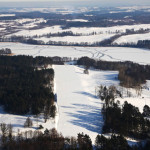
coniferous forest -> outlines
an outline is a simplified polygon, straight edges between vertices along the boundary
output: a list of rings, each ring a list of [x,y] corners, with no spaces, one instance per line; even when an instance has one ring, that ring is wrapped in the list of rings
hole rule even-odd
[[[31,57],[27,56],[15,56],[11,57],[5,56],[0,56],[0,103],[4,108],[4,110],[10,113],[15,114],[25,114],[29,113],[34,114],[38,114],[45,110],[44,109],[47,105],[52,106],[54,102],[54,95],[52,89],[52,83],[54,76],[54,70],[52,69],[37,69],[40,67],[46,67],[47,65],[52,63],[52,62],[51,58],[38,57],[36,58]]]

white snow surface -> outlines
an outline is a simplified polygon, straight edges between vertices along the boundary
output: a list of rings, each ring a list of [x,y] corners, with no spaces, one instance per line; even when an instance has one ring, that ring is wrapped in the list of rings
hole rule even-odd
[[[37,129],[37,126],[41,124],[45,128],[41,131],[43,131],[47,128],[48,129],[55,128],[65,136],[74,136],[76,137],[78,133],[82,133],[88,134],[91,138],[94,145],[96,135],[101,133],[101,130],[103,125],[103,121],[101,111],[102,106],[103,102],[96,97],[97,86],[102,85],[110,86],[111,85],[119,86],[119,81],[115,78],[119,75],[117,71],[109,71],[89,70],[89,75],[83,73],[84,68],[71,65],[54,65],[55,75],[55,91],[57,94],[57,108],[58,112],[56,118],[48,120],[45,124],[42,113],[39,117],[38,125],[35,117],[33,116],[28,115],[24,116],[9,114],[3,111],[2,107],[0,107],[0,123],[12,124],[14,128],[13,132],[17,133],[19,129],[21,131],[33,130],[33,131]],[[118,98],[116,99],[121,101],[121,105],[126,101],[139,108],[141,113],[145,104],[150,106],[150,81],[147,81],[147,89],[143,89],[141,96],[137,97],[133,95],[133,97],[128,98],[124,97],[123,99]],[[24,122],[28,116],[32,119],[33,123],[33,128],[24,128]],[[135,91],[131,90],[133,94],[135,93]]]
[[[18,32],[11,34],[8,36],[12,35],[21,36],[21,35],[26,36],[43,35],[43,34],[54,33],[63,32],[72,31],[73,33],[84,34],[90,34],[94,32],[102,34],[113,34],[117,32],[118,30],[120,33],[124,33],[126,30],[127,29],[134,29],[135,31],[141,29],[141,28],[146,29],[150,29],[150,24],[139,24],[137,25],[124,25],[120,26],[106,27],[93,27],[87,28],[89,27],[84,27],[78,28],[74,27],[67,29],[62,29],[61,26],[57,25],[55,26],[47,27],[35,30],[22,30]]]
[[[137,44],[138,40],[150,40],[150,33],[146,33],[144,34],[138,34],[128,35],[122,36],[114,41],[113,43],[121,44],[128,43],[132,43]]]
[[[57,94],[57,99],[59,114],[59,119],[57,127],[57,130],[65,136],[74,136],[76,137],[78,133],[83,133],[88,134],[91,138],[94,145],[95,137],[102,132],[101,131],[103,124],[103,120],[101,110],[103,103],[100,99],[98,99],[96,95],[97,87],[101,85],[105,86],[109,86],[113,85],[119,88],[119,81],[116,79],[118,75],[118,71],[109,71],[89,70],[89,75],[83,73],[83,68],[71,65],[62,65],[64,66],[55,65],[54,70],[55,68],[55,76],[57,88],[56,90]],[[128,98],[124,94],[124,98],[117,98],[120,102],[121,107],[125,101],[139,108],[139,109],[142,114],[144,105],[150,105],[150,81],[147,81],[147,85],[148,89],[142,89],[142,96],[137,96],[135,90],[131,89],[129,90],[133,93],[132,97]],[[135,143],[129,138],[128,141]]]
[[[131,92],[132,96],[130,97],[125,97],[122,99],[123,98],[119,98],[115,99],[120,101],[120,105],[124,105],[122,104],[126,101],[136,107],[138,107],[140,112],[142,113],[143,111],[143,107],[146,105],[150,106],[150,80],[147,80],[146,84],[143,86],[147,88],[143,88],[142,90],[142,94],[139,96],[137,95],[135,90],[131,89],[128,90]]]
[[[3,107],[0,107],[0,123],[2,123],[11,124],[13,127],[13,133],[15,136],[18,132],[23,132],[31,130],[34,131],[40,126],[38,125],[42,125],[44,128],[40,131],[44,131],[46,128],[49,129],[56,128],[56,123],[54,122],[57,122],[57,115],[55,119],[51,119],[49,120],[45,123],[44,119],[43,118],[43,114],[41,114],[38,118],[38,123],[37,120],[35,117],[36,116],[30,115],[15,115],[6,113],[3,109]],[[29,118],[30,116],[30,120],[31,119],[33,123],[33,127],[31,128],[24,128],[24,124],[28,116]]]
[[[57,91],[57,95],[58,101],[57,100],[59,111],[59,119],[57,129],[60,132],[65,136],[73,136],[77,137],[77,134],[82,132],[89,135],[91,137],[93,144],[98,133],[101,133],[101,130],[103,125],[103,121],[101,113],[102,103],[96,96],[95,89],[99,84],[103,82],[104,84],[111,85],[117,85],[118,81],[113,79],[117,76],[118,72],[112,71],[98,71],[90,70],[89,75],[85,74],[83,74],[83,69],[72,65],[66,65],[62,66],[56,65],[54,69],[55,69],[55,76],[57,88],[56,91]]]
[[[45,42],[51,41],[55,41],[57,42],[62,41],[60,42],[77,43],[88,42],[88,44],[92,44],[93,43],[102,41],[106,39],[108,39],[116,34],[99,34],[101,35],[97,35],[83,36],[70,36],[58,37],[46,38],[44,37],[40,38],[36,38],[36,40],[41,40]]]
[[[18,36],[33,36],[37,35],[37,36],[50,33],[56,33],[60,31],[60,26],[50,26],[52,27],[47,27],[39,29],[29,30],[24,29],[26,30],[22,30],[18,32],[8,35],[9,36],[15,35]]]
[[[65,136],[77,136],[77,134],[83,132],[91,137],[93,144],[98,133],[101,133],[101,129],[103,124],[103,118],[102,120],[101,110],[103,102],[100,101],[96,96],[96,87],[100,85],[104,85],[108,86],[113,85],[119,86],[119,82],[116,78],[119,72],[113,71],[107,71],[89,70],[89,75],[83,74],[83,68],[71,65],[66,65],[60,66],[56,65],[54,66],[55,74],[55,91],[57,94],[58,109],[58,113],[55,120],[53,118],[46,123],[45,124],[42,115],[39,117],[39,121],[38,125],[41,124],[44,126],[44,129],[50,129],[54,127]],[[150,55],[150,51],[142,49],[127,48],[103,47],[96,48],[88,47],[69,47],[47,46],[43,46],[31,45],[16,43],[0,43],[0,48],[11,48],[12,52],[17,55],[24,54],[24,55],[41,56],[50,56],[73,57],[71,58],[78,57],[87,56],[99,59],[101,58],[105,60],[117,61],[119,60],[123,61],[128,60],[133,61],[144,64],[150,64],[150,60],[148,59]],[[23,126],[26,119],[28,115],[24,116],[8,114],[3,111],[2,107],[0,107],[0,123],[4,122],[8,124],[11,123],[14,127],[15,134],[19,130],[21,131],[34,130],[37,128],[37,124],[36,120],[32,115],[31,118],[33,121],[33,128],[24,128]],[[145,104],[150,106],[150,81],[147,81],[147,89],[143,89],[141,96],[137,97],[135,91],[131,90],[133,96],[129,98],[128,97],[120,98],[116,99],[120,101],[121,105],[126,101],[139,108],[141,113]]]
[[[15,14],[0,14],[0,17],[10,17],[15,16]]]
[[[82,19],[73,19],[71,20],[67,20],[65,21],[72,22],[90,22],[88,20]]]
[[[104,60],[109,61],[132,61],[141,64],[150,64],[150,50],[142,49],[138,48],[134,48],[116,47],[81,47],[65,46],[58,46],[38,45],[32,45],[16,43],[0,43],[0,49],[3,48],[10,48],[15,55],[31,55],[35,57],[36,56],[57,56],[64,57],[79,58],[85,56],[91,57],[91,58]]]

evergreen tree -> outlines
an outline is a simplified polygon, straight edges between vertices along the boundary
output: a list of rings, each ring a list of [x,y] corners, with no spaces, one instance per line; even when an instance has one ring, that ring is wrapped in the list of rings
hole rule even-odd
[[[24,125],[25,129],[26,128],[28,127],[28,128],[33,126],[32,120],[28,117],[25,122]]]

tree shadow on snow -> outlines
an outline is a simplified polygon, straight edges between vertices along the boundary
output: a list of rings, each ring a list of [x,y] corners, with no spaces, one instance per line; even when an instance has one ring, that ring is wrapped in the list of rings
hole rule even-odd
[[[89,97],[97,99],[97,96],[88,92],[82,91],[78,91],[73,93],[85,95]]]
[[[107,74],[103,76],[108,80],[113,81],[118,81],[118,73],[114,72],[116,73],[111,74]]]
[[[73,119],[70,121],[68,121],[74,125],[81,127],[93,132],[100,133],[101,133],[102,128],[103,124],[103,118],[102,116],[100,107],[92,106],[92,105],[76,104],[71,104],[76,107],[78,107],[76,108],[84,111],[77,111],[74,113],[68,113],[67,111],[67,115],[71,116]]]

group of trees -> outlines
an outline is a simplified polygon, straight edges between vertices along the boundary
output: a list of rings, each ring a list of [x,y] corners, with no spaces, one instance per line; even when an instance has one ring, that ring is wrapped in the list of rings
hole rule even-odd
[[[123,95],[122,94],[116,87],[112,86],[108,87],[100,85],[98,88],[97,94],[102,101],[104,101],[102,112],[104,120],[103,133],[109,133],[120,134],[124,136],[140,139],[144,139],[145,140],[149,138],[150,133],[150,122],[146,117],[150,117],[150,110],[149,106],[145,105],[143,109],[143,113],[140,113],[139,109],[136,107],[126,102],[124,104],[121,108],[120,103],[121,102],[114,100],[118,97],[122,97]],[[131,62],[117,62],[97,61],[95,60],[87,57],[83,57],[79,59],[78,58],[77,64],[89,67],[93,67],[97,69],[108,70],[118,70],[119,72],[118,79],[120,80],[120,84],[128,88],[135,88],[140,87],[141,84],[146,82],[147,79],[149,79],[150,70],[150,66],[148,65],[141,65]],[[102,144],[106,144],[103,149],[108,149],[105,147],[109,146],[109,142],[111,142],[111,139],[110,141],[104,137],[100,137],[100,139],[106,141]],[[117,143],[117,139],[113,141]],[[100,149],[102,149],[102,145],[101,144]],[[135,147],[133,148],[137,149],[139,148]],[[124,149],[128,149],[127,147]],[[123,142],[122,145],[123,147]]]
[[[126,102],[124,104],[122,108],[119,106],[118,102],[112,104],[107,107],[104,106],[102,111],[104,119],[103,133],[107,133],[109,132],[121,134],[125,136],[127,136],[140,139],[145,139],[149,138],[150,128],[150,121],[147,119],[140,113],[138,108]]]
[[[150,30],[150,29],[144,29],[142,28],[138,30],[130,29],[126,29],[126,32],[123,32],[123,30],[117,30],[113,32],[114,31],[105,31],[106,34],[115,34],[115,35],[107,39],[97,42],[92,42],[94,43],[88,42],[70,42],[64,41],[66,42],[60,41],[54,41],[50,40],[47,42],[43,42],[45,41],[40,40],[41,37],[47,37],[45,38],[56,37],[73,36],[86,36],[95,35],[99,35],[103,34],[103,31],[99,32],[94,32],[83,34],[85,33],[75,33],[71,31],[67,31],[55,33],[49,33],[41,35],[27,36],[17,36],[13,35],[9,37],[2,36],[0,39],[0,42],[18,42],[30,44],[41,45],[48,45],[65,46],[89,46],[93,47],[98,46],[118,46],[131,47],[148,48],[148,49],[150,48],[150,44],[149,40],[140,40],[136,43],[125,43],[117,44],[119,43],[114,43],[115,40],[122,36],[136,34],[141,34],[148,33]],[[37,28],[43,27],[39,25],[39,27]],[[38,41],[37,38],[39,38],[40,39]]]
[[[118,90],[117,89],[115,86],[108,86],[110,87],[102,86],[102,85],[98,87],[98,92],[97,90],[98,93],[97,94],[99,98],[103,101],[105,101],[104,106],[106,108],[107,108],[114,103],[115,98],[120,97],[122,97],[122,95],[120,91]]]
[[[81,13],[79,12],[82,10],[78,9],[79,13],[76,13],[71,15],[67,13],[66,14],[56,13],[50,13],[52,12],[46,13],[37,11],[33,12],[24,12],[16,13],[15,11],[15,16],[11,16],[1,17],[0,20],[13,20],[23,18],[43,18],[47,20],[46,22],[42,22],[41,25],[48,26],[61,25],[65,28],[74,27],[107,27],[121,25],[125,25],[144,24],[148,24],[150,23],[149,18],[150,14],[149,12],[144,10],[142,11],[136,10],[138,11],[130,12],[121,12],[115,8],[103,9],[104,8],[99,9],[99,8],[95,10],[95,8],[91,10],[89,11],[91,12]],[[74,19],[83,19],[88,20],[87,22],[83,22],[77,21],[69,22],[66,20],[71,20]],[[109,13],[112,11],[117,11],[117,13]],[[125,17],[128,16],[130,17]]]
[[[150,75],[150,66],[148,65],[142,65],[127,61],[128,62],[118,62],[102,61],[103,60],[97,61],[95,60],[87,57],[83,57],[79,59],[78,58],[77,64],[80,65],[91,67],[94,67],[95,69],[108,70],[112,70],[119,71],[118,79],[120,80],[120,84],[125,87],[132,88],[136,88],[140,90],[140,85],[146,82],[146,80],[149,80],[150,78],[149,73]]]
[[[141,144],[141,143],[137,145],[131,146],[129,146],[126,139],[121,135],[116,136],[115,134],[112,134],[110,138],[106,138],[106,137],[102,135],[98,135],[96,138],[95,142],[96,150],[146,150],[150,149],[150,143],[148,140],[145,144]]]
[[[143,48],[147,48],[150,49],[150,40],[139,40],[137,43],[137,47]]]
[[[2,150],[42,150],[63,150],[92,150],[93,148],[91,140],[89,136],[85,134],[81,133],[78,134],[77,138],[73,137],[65,137],[60,133],[57,132],[54,128],[50,130],[46,129],[43,134],[41,131],[27,131],[23,133],[18,133],[18,135],[14,137],[15,136],[9,136],[9,132],[7,131],[6,133],[2,132],[2,137],[5,137],[5,139],[1,138],[1,141],[2,145],[0,146]],[[7,125],[4,124],[6,128],[7,128]]]
[[[54,128],[50,130],[46,129],[43,134],[42,132],[38,130],[34,131],[28,131],[20,133],[20,132],[15,136],[14,137],[12,133],[12,129],[13,129],[11,125],[1,124],[0,127],[0,131],[2,135],[0,139],[1,140],[1,144],[0,146],[1,150],[50,150],[79,150],[94,150],[92,149],[99,150],[148,150],[150,147],[150,143],[148,140],[145,145],[141,144],[134,146],[130,146],[125,138],[121,135],[117,135],[113,134],[108,138],[107,138],[103,135],[97,135],[96,139],[95,140],[95,145],[93,146],[90,138],[87,134],[81,133],[78,134],[77,137],[65,137],[55,129]]]
[[[132,150],[132,149],[128,144],[126,140],[123,136],[119,135],[120,136],[113,135],[109,138],[106,138],[106,137],[102,135],[98,135],[96,138],[95,142],[96,150]]]
[[[6,48],[4,49],[0,49],[0,55],[7,55],[12,53],[11,50],[12,49]]]
[[[103,132],[106,133],[111,132],[121,134],[125,136],[128,136],[140,139],[145,139],[149,137],[150,127],[150,121],[144,118],[144,116],[140,113],[138,108],[129,104],[126,101],[121,109],[118,103],[114,103],[110,106],[106,107],[103,107],[103,111],[104,121]]]
[[[149,137],[150,129],[150,121],[144,117],[149,117],[150,115],[150,109],[146,104],[143,109],[143,114],[138,111],[140,110],[136,107],[132,105],[125,101],[122,107],[119,106],[119,101],[115,102],[115,99],[119,93],[119,97],[120,95],[120,94],[116,89],[116,88],[112,86],[108,87],[99,86],[98,95],[102,101],[104,101],[102,112],[104,120],[103,133],[110,133],[108,132],[120,134],[126,136],[128,136],[141,139],[145,139]]]
[[[143,48],[150,49],[150,40],[138,40],[137,43],[129,42],[118,44],[119,43],[114,43],[110,46],[121,47],[128,47],[139,48]],[[118,39],[120,37],[119,35]],[[113,41],[114,41],[114,40],[113,39]]]
[[[34,58],[29,56],[15,56],[11,57],[5,56],[0,56],[0,89],[0,105],[3,105],[5,110],[6,111],[13,114],[24,114],[29,113],[37,115],[38,114],[42,112],[46,113],[48,108],[49,115],[48,113],[49,116],[54,116],[53,112],[50,110],[56,110],[51,108],[54,107],[54,98],[53,89],[52,91],[53,85],[50,83],[53,83],[54,75],[54,70],[52,69],[37,69],[42,66],[44,67],[42,68],[46,68],[47,65],[52,63],[52,59],[50,58],[38,57]],[[50,106],[47,108],[48,104]]]
[[[66,42],[60,41],[51,41],[51,40],[47,42],[45,42],[39,39],[40,40],[35,39],[32,37],[26,38],[28,37],[20,36],[13,36],[9,37],[2,37],[0,38],[0,42],[17,42],[29,44],[38,45],[48,45],[63,46],[89,46],[93,47],[98,46],[105,46],[107,43],[107,45],[112,42],[112,39],[104,40],[105,41],[91,43],[87,42],[70,42],[64,41]]]
[[[143,109],[143,116],[146,117],[150,117],[150,107],[147,105],[145,105]]]

